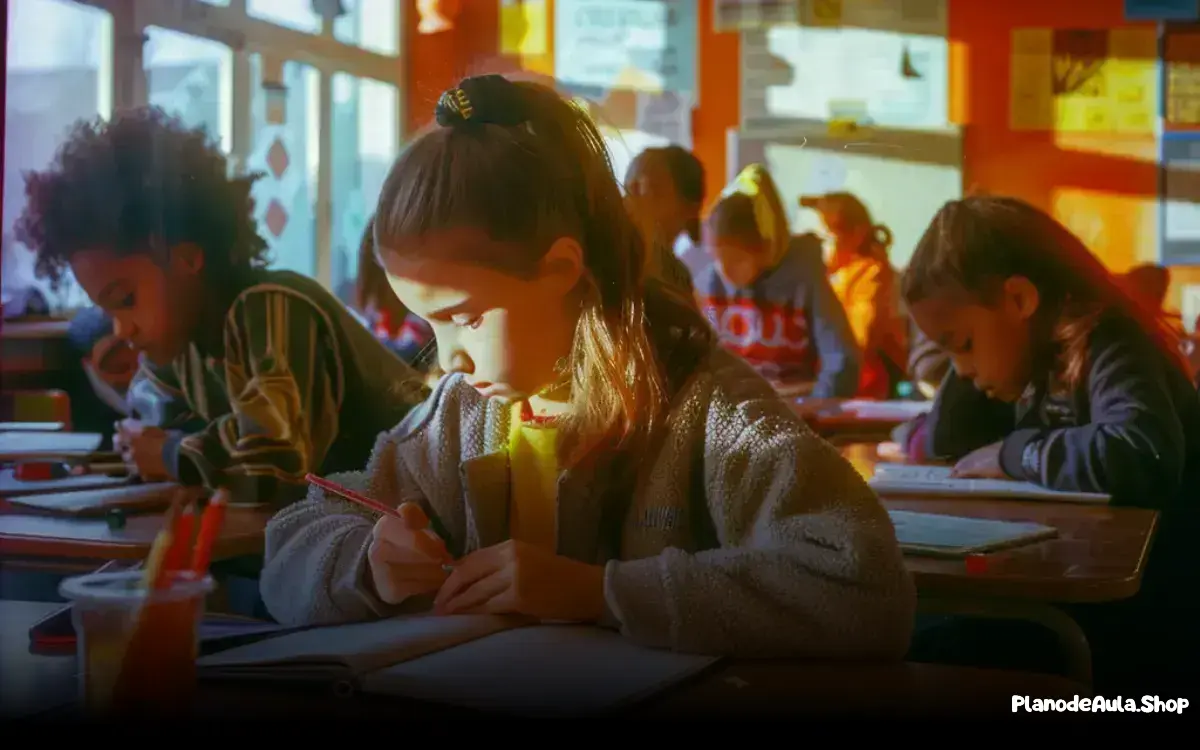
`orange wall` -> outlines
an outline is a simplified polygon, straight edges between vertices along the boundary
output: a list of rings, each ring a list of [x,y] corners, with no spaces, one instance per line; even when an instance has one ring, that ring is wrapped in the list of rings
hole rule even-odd
[[[990,3],[979,0],[949,0],[949,36],[952,42],[951,110],[957,122],[964,126],[964,187],[1019,196],[1055,214],[1081,236],[1115,270],[1157,259],[1157,147],[1154,136],[1060,135],[1050,132],[1018,132],[1009,130],[1009,78],[1011,30],[1019,27],[1122,28],[1124,0],[1012,0]],[[437,94],[464,73],[488,69],[511,69],[521,62],[498,56],[499,21],[496,1],[471,0],[455,31],[432,37],[415,35],[416,12],[410,12],[410,60],[409,125],[429,120]],[[739,123],[740,52],[738,34],[712,32],[712,2],[701,1],[699,23],[699,106],[693,115],[693,148],[706,167],[709,196],[717,194],[725,182],[726,131]],[[1176,302],[1180,283],[1200,283],[1200,268],[1173,270],[1172,302]],[[547,73],[553,69],[544,59],[534,66]]]

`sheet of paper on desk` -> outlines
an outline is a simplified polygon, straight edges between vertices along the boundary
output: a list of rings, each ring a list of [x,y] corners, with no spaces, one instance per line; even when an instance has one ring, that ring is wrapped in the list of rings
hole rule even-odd
[[[897,420],[907,420],[929,412],[933,406],[931,401],[912,401],[894,400],[880,401],[858,400],[849,400],[842,403],[840,407],[843,411],[850,412],[861,419]]]
[[[70,457],[85,456],[97,452],[104,437],[97,433],[47,432],[20,431],[18,432],[0,432],[0,460],[14,460],[59,457]]]
[[[888,495],[905,495],[1037,499],[1050,501],[1105,504],[1112,498],[1106,494],[1065,492],[1053,490],[1031,483],[1008,480],[954,478],[950,476],[952,468],[947,466],[929,466],[881,463],[875,466],[875,473],[868,483],[877,493]]]

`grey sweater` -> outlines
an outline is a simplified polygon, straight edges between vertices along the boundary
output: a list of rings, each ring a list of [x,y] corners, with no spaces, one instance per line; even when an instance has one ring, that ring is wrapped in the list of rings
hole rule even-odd
[[[729,656],[900,659],[909,647],[916,597],[889,519],[880,501],[840,453],[813,433],[745,362],[716,348],[676,395],[666,433],[639,463],[640,475],[619,532],[619,554],[607,552],[598,532],[609,474],[587,469],[567,470],[559,480],[557,553],[605,567],[606,620],[634,642],[645,646]],[[443,377],[431,398],[379,440],[365,472],[337,475],[330,478],[390,504],[416,500],[424,507],[456,557],[508,538],[507,405],[483,398],[458,375]],[[313,489],[306,500],[285,509],[267,525],[262,597],[272,615],[286,625],[330,624],[386,617],[402,610],[382,603],[369,586],[366,553],[374,518],[366,511]]]

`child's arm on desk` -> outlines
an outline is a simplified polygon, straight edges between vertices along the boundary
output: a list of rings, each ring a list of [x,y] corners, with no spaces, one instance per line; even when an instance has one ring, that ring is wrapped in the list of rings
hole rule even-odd
[[[1001,440],[1015,428],[1015,409],[1013,405],[989,398],[969,381],[961,377],[951,368],[938,390],[931,409],[916,435],[921,440],[920,453],[930,459],[955,460],[977,449]]]
[[[888,517],[873,492],[840,453],[801,424],[778,399],[743,402],[743,410],[754,415],[739,433],[729,434],[727,418],[710,418],[712,433],[705,436],[704,496],[717,547],[693,552],[670,548],[653,557],[607,563],[605,596],[626,637],[643,645],[691,652],[747,656],[900,659],[909,645],[916,595]]]

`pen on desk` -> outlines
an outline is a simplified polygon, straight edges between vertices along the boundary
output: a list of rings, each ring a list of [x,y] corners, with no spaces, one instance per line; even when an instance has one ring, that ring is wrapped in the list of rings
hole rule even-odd
[[[397,509],[386,505],[338,484],[309,473],[306,477],[306,481],[326,491],[379,513],[397,518],[402,517]],[[444,572],[450,573],[454,569],[453,565],[443,563],[442,568]]]

